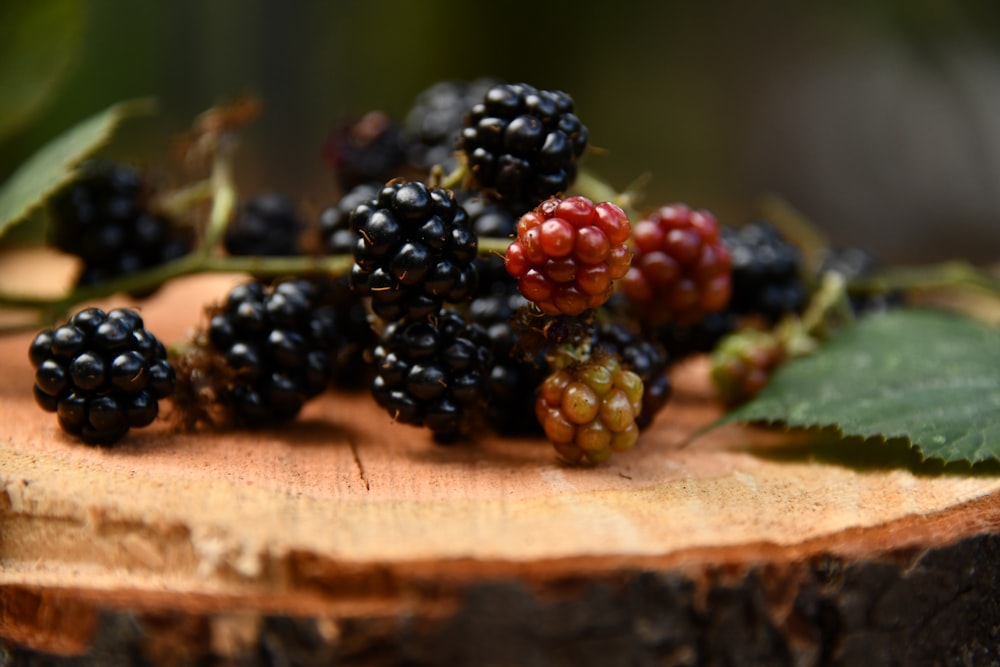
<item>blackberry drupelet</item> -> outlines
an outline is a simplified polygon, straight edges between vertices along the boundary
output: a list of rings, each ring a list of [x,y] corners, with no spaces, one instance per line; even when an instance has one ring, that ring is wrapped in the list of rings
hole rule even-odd
[[[329,136],[323,148],[323,158],[332,169],[337,183],[345,191],[364,183],[377,182],[382,183],[400,175],[405,166],[405,157],[401,127],[390,117],[382,111],[370,111],[359,119],[342,121]]]
[[[805,306],[808,294],[802,279],[802,261],[800,249],[785,238],[776,227],[767,221],[760,220],[738,227],[725,225],[722,230],[722,241],[729,251],[732,259],[732,293],[729,305],[730,310],[740,315],[760,315],[772,324],[788,314],[800,312]]]
[[[204,352],[216,359],[214,375],[207,382],[213,386],[212,394],[219,407],[228,411],[225,420],[240,426],[254,427],[276,424],[295,418],[306,401],[326,390],[331,377],[331,341],[335,340],[337,321],[323,307],[331,286],[322,280],[286,279],[269,286],[255,280],[238,285],[230,291],[225,302],[211,310]]]
[[[542,425],[547,437],[561,457],[569,462],[595,464],[607,460],[614,451],[626,451],[633,447],[638,437],[639,429],[635,421],[642,409],[643,382],[636,373],[622,369],[618,360],[605,354],[595,354],[591,359],[557,370],[548,376],[541,385],[535,405],[536,417]]]
[[[37,403],[45,410],[56,413],[62,429],[89,444],[111,444],[121,439],[132,428],[145,427],[154,421],[159,411],[158,401],[173,394],[176,378],[163,344],[145,328],[142,318],[135,311],[117,308],[106,313],[99,308],[87,308],[74,314],[65,325],[39,332],[29,348],[29,359],[36,370],[34,392]]]
[[[224,238],[224,248],[232,256],[294,256],[301,252],[300,238],[306,227],[305,221],[301,218],[293,202],[287,197],[279,193],[269,192],[255,196],[241,205],[235,218],[226,231]]]
[[[486,384],[491,362],[490,341],[485,331],[476,324],[468,322],[454,310],[445,307],[435,316],[416,321],[394,322],[387,327],[373,354],[376,375],[371,387],[374,400],[400,423],[429,427],[436,441],[447,442],[459,438],[478,412],[486,397]]]
[[[635,420],[639,430],[645,430],[652,422],[657,413],[664,407],[670,398],[672,387],[668,373],[669,358],[665,349],[657,343],[643,338],[638,332],[623,323],[613,322],[604,322],[597,327],[592,345],[594,352],[601,352],[619,360],[622,368],[636,373],[642,381],[644,386],[641,411]]]
[[[482,101],[473,107],[459,141],[459,149],[464,154],[475,181],[481,189],[496,190],[514,209],[527,210],[548,198],[564,193],[575,180],[578,160],[582,155],[588,142],[588,130],[573,112],[574,102],[570,96],[560,91],[540,90],[524,83],[496,85],[487,91]]]
[[[148,188],[141,173],[132,166],[101,160],[87,163],[83,168],[81,177],[53,198],[50,209],[49,243],[58,249],[81,258],[82,266],[76,282],[81,286],[95,285],[118,277],[130,275],[178,259],[192,250],[194,241],[192,230],[175,225],[172,220],[151,210]]]
[[[475,292],[477,281],[476,259],[478,247],[477,237],[468,224],[467,214],[449,190],[429,188],[421,182],[399,181],[385,185],[375,198],[354,208],[349,220],[351,230],[356,234],[351,283],[359,295],[371,297],[371,310],[383,320],[420,319],[436,313],[445,302],[456,303],[470,299]]]
[[[408,162],[419,169],[428,170],[438,164],[448,173],[457,166],[456,152],[458,140],[464,127],[466,117],[477,103],[482,101],[487,91],[499,82],[493,79],[483,78],[472,81],[444,81],[436,83],[418,94],[404,121],[404,145],[406,149]]]

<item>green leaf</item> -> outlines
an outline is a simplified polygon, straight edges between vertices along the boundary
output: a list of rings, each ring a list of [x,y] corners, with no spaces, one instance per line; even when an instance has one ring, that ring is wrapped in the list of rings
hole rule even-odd
[[[50,195],[75,178],[78,164],[109,140],[115,129],[123,120],[131,116],[151,112],[154,106],[152,100],[140,99],[117,104],[85,120],[48,143],[24,163],[0,188],[0,238],[15,224],[24,219]]]
[[[813,354],[790,362],[780,369],[757,398],[732,412],[724,421],[780,422],[792,427],[834,427],[846,436],[902,438],[918,449],[923,456],[948,462],[1000,460],[1000,330],[961,316],[934,311],[902,309],[865,319],[835,335]]]
[[[50,99],[72,64],[81,44],[86,6],[77,0],[46,0],[42,2],[16,2],[0,3],[0,92],[0,140],[22,127]]]

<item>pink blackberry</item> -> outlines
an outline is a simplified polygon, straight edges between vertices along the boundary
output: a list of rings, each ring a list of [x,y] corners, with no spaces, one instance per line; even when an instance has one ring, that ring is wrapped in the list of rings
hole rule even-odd
[[[633,372],[622,369],[620,363],[612,356],[597,354],[590,360],[554,372],[547,377],[540,387],[535,406],[537,418],[542,425],[546,435],[562,458],[569,462],[595,464],[605,461],[616,451],[626,451],[633,447],[640,432],[635,419],[642,413],[643,381]]]
[[[655,323],[673,322],[686,323],[696,322],[706,315],[724,309],[729,301],[731,289],[731,261],[729,252],[721,240],[719,227],[714,216],[706,210],[694,210],[683,204],[673,204],[658,209],[635,225],[633,236],[635,251],[632,265],[622,284],[626,294],[644,321]]]
[[[576,196],[563,199],[549,199],[521,217],[517,227],[517,240],[510,245],[506,253],[506,269],[517,280],[521,293],[548,315],[577,315],[604,304],[612,294],[614,281],[627,275],[632,254],[626,244],[630,231],[630,223],[622,209],[609,201],[595,205],[585,197]]]

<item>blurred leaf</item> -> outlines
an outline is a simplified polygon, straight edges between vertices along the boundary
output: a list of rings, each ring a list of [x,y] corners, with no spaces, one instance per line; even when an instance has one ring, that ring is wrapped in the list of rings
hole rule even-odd
[[[75,178],[77,165],[106,142],[120,123],[128,117],[151,112],[154,105],[151,99],[138,99],[117,104],[87,119],[52,140],[21,165],[7,181],[0,186],[0,238],[14,225],[25,218],[58,189]]]
[[[79,49],[84,25],[86,4],[77,0],[46,0],[38,2],[12,2],[0,3],[0,108],[0,141],[24,125],[50,98],[72,63]]]
[[[725,420],[780,422],[792,427],[834,427],[846,436],[906,439],[926,457],[951,462],[1000,460],[1000,330],[962,316],[935,311],[901,309],[881,315],[872,315],[834,336],[815,353],[788,363],[776,373],[767,387],[755,399],[730,414]]]

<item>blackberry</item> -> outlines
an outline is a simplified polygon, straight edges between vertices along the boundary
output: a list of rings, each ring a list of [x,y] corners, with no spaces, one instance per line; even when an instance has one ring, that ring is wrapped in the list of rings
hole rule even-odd
[[[435,316],[417,321],[394,322],[387,327],[381,340],[374,350],[375,379],[372,384],[372,393],[375,401],[401,423],[428,427],[437,441],[448,442],[460,437],[485,399],[487,378],[490,366],[490,343],[486,332],[476,324],[468,322],[454,310],[445,307]]]
[[[331,342],[335,340],[337,320],[323,307],[329,294],[329,282],[287,278],[269,286],[255,279],[238,285],[230,291],[224,303],[210,309],[207,332],[198,338],[196,347],[189,355],[181,374],[196,410],[218,409],[223,412],[222,420],[240,426],[255,427],[285,422],[295,417],[306,401],[318,395],[328,387],[332,372],[330,352]],[[214,406],[200,406],[202,392]]]
[[[596,354],[589,360],[554,372],[545,379],[540,388],[536,402],[536,417],[542,425],[547,437],[562,457],[569,462],[595,464],[607,460],[614,451],[625,451],[633,447],[637,439],[639,430],[635,420],[642,408],[643,382],[636,373],[622,369],[618,361],[611,356]]]
[[[241,205],[235,218],[227,230],[223,241],[225,250],[232,256],[294,256],[301,252],[300,238],[306,226],[290,199],[279,193],[268,192],[255,196]]]
[[[491,283],[488,290],[482,290],[470,303],[467,310],[469,319],[485,329],[490,341],[493,362],[488,377],[488,400],[484,413],[487,424],[497,432],[506,435],[540,434],[540,426],[535,418],[533,409],[535,392],[547,373],[547,363],[542,349],[527,352],[521,342],[519,329],[515,326],[514,315],[528,303],[519,293],[515,282],[504,271],[496,282]]]
[[[732,293],[729,304],[731,310],[740,315],[759,315],[772,324],[788,314],[801,312],[807,301],[807,290],[802,280],[802,258],[800,249],[790,242],[770,222],[759,220],[739,227],[724,226],[722,230],[722,241],[729,251],[732,259]]]
[[[449,190],[430,188],[418,181],[396,181],[384,186],[375,198],[354,208],[349,219],[350,228],[357,235],[354,250],[355,261],[351,274],[352,285],[360,295],[370,297],[372,311],[383,320],[392,321],[403,318],[420,319],[437,312],[444,302],[457,303],[471,298],[476,288],[477,276],[475,261],[478,248],[477,236],[469,227],[467,214]]]
[[[730,297],[730,255],[720,239],[718,225],[714,216],[707,210],[693,210],[685,204],[674,204],[658,208],[635,225],[633,235],[635,250],[632,266],[623,282],[624,291],[645,323],[654,325],[675,322],[685,324],[696,322],[709,313],[718,311],[725,307]]]
[[[745,329],[729,335],[722,339],[712,354],[710,375],[722,401],[728,406],[736,406],[754,397],[769,381],[774,371],[787,357],[780,339],[770,333],[754,329]]]
[[[473,107],[459,140],[459,149],[464,154],[475,181],[480,188],[496,190],[511,206],[527,210],[548,198],[564,193],[574,181],[577,170],[576,164],[586,148],[589,132],[573,112],[574,102],[570,96],[560,91],[540,90],[524,83],[495,85],[487,91],[482,101]]]
[[[494,200],[481,194],[465,191],[455,194],[459,201],[468,214],[469,224],[479,239],[487,238],[494,239],[513,239],[516,235],[517,223],[519,217]],[[499,284],[502,292],[508,292],[509,285],[516,285],[514,278],[507,272],[503,256],[494,254],[478,256],[476,260],[478,277],[477,297],[493,295],[495,286]]]
[[[399,175],[406,163],[401,129],[393,119],[382,111],[370,111],[359,119],[341,121],[324,143],[323,158],[332,169],[337,183],[345,191],[364,183],[376,182],[383,183]]]
[[[76,313],[64,325],[39,332],[29,348],[29,359],[36,370],[34,389],[35,400],[44,410],[56,413],[62,429],[89,444],[112,444],[125,436],[129,429],[145,427],[154,421],[159,411],[158,400],[173,395],[176,378],[163,344],[146,329],[140,314],[128,309],[114,309],[107,313],[97,308],[87,308]]]
[[[418,94],[404,121],[404,144],[406,148],[408,162],[419,169],[428,170],[438,164],[449,173],[457,166],[456,153],[458,140],[464,128],[466,117],[477,103],[481,102],[488,90],[500,82],[487,78],[482,78],[472,81],[444,81],[436,83]]]
[[[876,256],[863,248],[855,247],[828,248],[822,257],[819,273],[835,272],[841,275],[848,284],[853,280],[873,275],[879,270],[880,264]],[[879,293],[863,293],[848,291],[848,300],[854,316],[861,316],[881,312],[901,305],[906,301],[903,291],[891,291]]]
[[[517,279],[521,293],[548,315],[577,315],[601,305],[609,299],[613,290],[613,281],[623,277],[629,270],[631,253],[626,244],[630,233],[630,223],[624,212],[614,204],[606,201],[595,205],[586,197],[577,196],[561,199],[551,198],[520,218],[517,228],[517,240],[510,245],[505,256],[507,271]]]
[[[671,361],[675,362],[695,354],[711,352],[723,337],[735,331],[740,325],[740,318],[729,309],[707,314],[695,322],[684,324],[673,322],[651,328],[650,337],[658,342],[666,349]]]
[[[191,230],[180,228],[170,219],[153,211],[150,206],[150,194],[142,174],[132,166],[101,160],[89,162],[83,166],[80,178],[53,198],[50,207],[49,243],[57,249],[80,258],[82,266],[76,280],[79,286],[95,285],[118,277],[130,275],[180,258],[192,250],[194,242]],[[149,292],[135,295],[147,296]]]
[[[597,327],[592,345],[593,350],[618,359],[623,369],[634,372],[643,382],[642,408],[635,420],[639,430],[645,430],[652,422],[654,417],[668,403],[672,387],[668,373],[669,360],[666,350],[658,343],[645,339],[634,329],[622,323],[612,322],[604,322]]]

